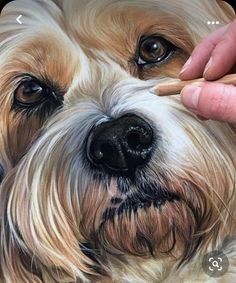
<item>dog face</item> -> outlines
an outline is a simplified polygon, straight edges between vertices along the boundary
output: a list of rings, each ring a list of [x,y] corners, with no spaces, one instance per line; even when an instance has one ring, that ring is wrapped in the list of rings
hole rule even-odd
[[[161,1],[157,0],[139,1],[70,1],[69,5],[62,1],[48,1],[44,2],[23,0],[14,2],[5,7],[0,18],[0,37],[1,145],[0,159],[2,171],[1,207],[1,251],[3,255],[1,274],[3,282],[87,282],[97,280],[104,282],[129,282],[130,278],[136,282],[156,282],[165,279],[173,266],[186,264],[197,253],[201,254],[235,231],[232,221],[235,203],[234,190],[236,139],[234,128],[229,125],[211,121],[200,121],[181,106],[178,97],[157,97],[150,90],[159,83],[178,76],[179,71],[196,44],[213,29],[207,22],[213,14],[223,25],[233,18],[232,10],[223,2],[211,1]],[[23,14],[21,26],[12,22],[19,14]]]

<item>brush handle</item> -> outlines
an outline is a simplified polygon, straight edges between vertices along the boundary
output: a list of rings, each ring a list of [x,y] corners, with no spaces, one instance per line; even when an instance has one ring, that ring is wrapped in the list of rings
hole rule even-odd
[[[194,83],[202,82],[206,82],[207,81],[203,78],[199,78],[201,79],[190,80],[186,81],[182,81],[178,79],[169,83],[167,83],[159,84],[155,89],[155,91],[158,96],[162,96],[175,95],[180,93],[183,88],[187,85]],[[236,86],[236,74],[229,74],[213,82],[218,82],[226,84],[231,84]]]

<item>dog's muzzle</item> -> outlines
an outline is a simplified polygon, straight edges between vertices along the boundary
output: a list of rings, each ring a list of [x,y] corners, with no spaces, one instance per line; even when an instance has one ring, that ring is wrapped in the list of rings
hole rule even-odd
[[[150,160],[154,145],[154,136],[152,127],[145,120],[134,114],[127,114],[127,115],[103,123],[93,128],[89,134],[87,141],[86,153],[89,160],[92,164],[103,169],[108,173],[114,174],[118,174],[134,172],[137,168],[145,165]]]

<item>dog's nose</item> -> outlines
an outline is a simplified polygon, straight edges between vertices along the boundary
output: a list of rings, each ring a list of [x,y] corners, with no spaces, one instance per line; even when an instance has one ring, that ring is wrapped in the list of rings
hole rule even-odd
[[[154,144],[154,136],[152,128],[145,120],[136,115],[128,114],[121,117],[101,124],[93,129],[88,136],[87,145],[87,156],[92,164],[101,167],[106,171],[112,173],[126,172],[135,171],[136,168],[145,165],[150,159]]]

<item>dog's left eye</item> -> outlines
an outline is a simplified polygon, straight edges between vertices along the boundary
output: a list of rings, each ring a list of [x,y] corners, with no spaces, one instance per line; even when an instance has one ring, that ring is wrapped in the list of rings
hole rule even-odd
[[[141,38],[139,45],[138,52],[137,64],[140,66],[148,64],[159,63],[166,59],[175,49],[175,46],[171,43],[163,38],[162,38],[158,36],[147,36],[149,37]]]

